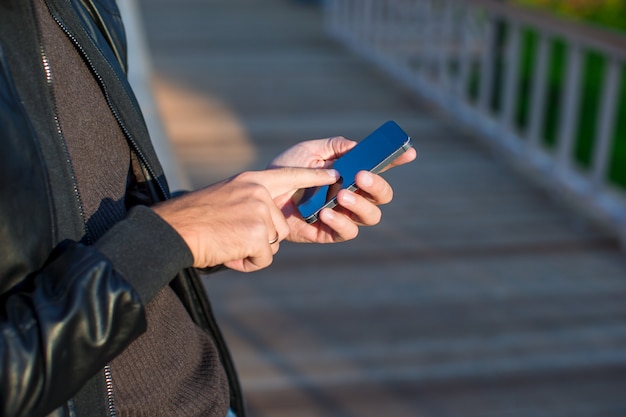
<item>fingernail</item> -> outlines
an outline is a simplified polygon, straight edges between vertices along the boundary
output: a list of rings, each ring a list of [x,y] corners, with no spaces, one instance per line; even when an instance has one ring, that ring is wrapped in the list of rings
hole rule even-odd
[[[327,171],[328,175],[334,179],[335,181],[339,180],[340,176],[339,172],[337,170],[333,169],[328,169]]]
[[[370,172],[365,172],[362,176],[361,181],[361,185],[366,187],[372,185],[373,183],[373,174],[369,173]]]
[[[351,205],[355,203],[355,198],[353,194],[349,192],[347,192],[342,195],[342,203],[345,205]]]
[[[326,220],[332,220],[335,218],[335,214],[333,210],[331,209],[324,209],[320,214],[321,216],[323,212],[323,215]]]

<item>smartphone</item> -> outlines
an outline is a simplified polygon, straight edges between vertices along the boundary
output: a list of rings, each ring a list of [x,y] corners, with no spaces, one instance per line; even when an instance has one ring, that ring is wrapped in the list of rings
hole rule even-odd
[[[336,196],[341,189],[356,190],[355,179],[356,174],[364,169],[377,174],[394,160],[413,146],[411,139],[394,121],[387,121],[350,150],[335,161],[332,167],[339,172],[340,177],[337,183],[330,185],[305,189],[302,199],[298,203],[298,208],[303,219],[310,224],[318,220],[319,212],[324,208],[334,208],[337,203]]]

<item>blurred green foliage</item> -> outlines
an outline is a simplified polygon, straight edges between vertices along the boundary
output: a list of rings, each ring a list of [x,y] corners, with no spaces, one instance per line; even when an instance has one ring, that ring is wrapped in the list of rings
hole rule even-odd
[[[626,0],[511,0],[516,3],[538,7],[554,12],[560,15],[611,28],[626,30]]]

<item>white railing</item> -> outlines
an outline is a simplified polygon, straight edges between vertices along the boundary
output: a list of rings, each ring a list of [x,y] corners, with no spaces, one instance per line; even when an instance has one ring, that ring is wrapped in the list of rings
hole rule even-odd
[[[626,190],[609,179],[609,171],[615,165],[614,148],[620,98],[626,90],[622,85],[626,54],[626,38],[613,32],[555,18],[543,13],[494,0],[326,0],[325,5],[327,27],[331,34],[354,50],[364,55],[399,79],[421,96],[431,100],[498,146],[529,166],[558,192],[576,196],[580,201],[612,223],[626,248]],[[598,73],[597,94],[590,94],[586,78]],[[590,128],[580,126],[583,118],[590,115],[591,134],[587,133],[587,145],[582,145],[583,127],[588,133]],[[587,146],[586,157],[576,157],[581,146]],[[597,103],[596,108],[581,107],[585,102]]]

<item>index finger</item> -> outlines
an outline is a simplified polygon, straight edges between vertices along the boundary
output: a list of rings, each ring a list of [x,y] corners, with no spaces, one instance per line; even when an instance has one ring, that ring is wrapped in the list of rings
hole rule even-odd
[[[337,170],[330,169],[298,168],[296,167],[283,167],[260,171],[259,183],[264,186],[269,192],[273,199],[284,194],[305,188],[328,185],[336,183],[341,178]]]

